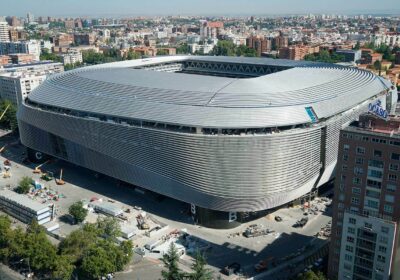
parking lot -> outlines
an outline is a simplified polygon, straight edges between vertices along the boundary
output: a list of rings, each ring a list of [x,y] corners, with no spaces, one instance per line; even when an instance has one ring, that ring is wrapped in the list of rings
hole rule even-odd
[[[136,235],[131,238],[140,249],[147,244],[163,237],[176,230],[185,232],[195,239],[208,245],[206,254],[209,265],[216,275],[226,266],[235,261],[241,265],[241,273],[249,277],[257,274],[254,267],[260,261],[269,259],[266,270],[286,259],[292,258],[309,244],[327,238],[320,234],[322,238],[317,238],[316,234],[331,221],[329,201],[315,201],[311,204],[310,211],[301,207],[279,209],[270,215],[229,230],[216,230],[194,225],[191,218],[188,214],[188,205],[172,199],[159,196],[121,183],[114,179],[77,166],[58,160],[53,160],[41,167],[42,172],[52,172],[57,178],[63,168],[63,179],[66,183],[62,185],[57,185],[54,180],[46,181],[41,179],[41,174],[34,174],[35,163],[21,163],[25,157],[25,149],[14,137],[4,136],[0,138],[0,147],[7,145],[0,157],[1,164],[8,158],[12,163],[10,178],[0,177],[1,187],[14,188],[23,176],[28,176],[43,185],[44,191],[31,198],[40,202],[55,204],[57,211],[56,221],[60,227],[56,234],[65,236],[78,227],[65,219],[69,206],[75,202],[82,200],[89,205],[91,201],[100,200],[114,205],[123,211],[122,225],[137,225],[137,215],[142,214],[146,216],[146,221],[149,225],[149,229],[135,229]],[[162,266],[157,257],[151,254],[143,257],[137,255],[126,271],[117,274],[115,279],[159,279]],[[242,233],[252,224],[269,234],[246,238]],[[184,270],[189,270],[192,258],[187,254],[181,258],[181,265]],[[296,222],[305,217],[309,220],[303,227],[293,227]],[[92,212],[87,217],[87,221],[94,222],[99,214]],[[160,228],[149,234],[145,232],[158,226]],[[237,279],[234,275],[222,279]],[[276,221],[275,216],[281,217],[282,221]]]

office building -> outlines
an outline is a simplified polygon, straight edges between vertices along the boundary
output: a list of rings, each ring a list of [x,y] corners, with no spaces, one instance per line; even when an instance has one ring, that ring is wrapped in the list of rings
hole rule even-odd
[[[0,69],[0,73],[5,72],[29,72],[44,73],[47,75],[64,72],[64,68],[63,64],[59,62],[47,61],[39,61],[41,62],[37,62],[22,64],[15,64],[3,65]],[[10,63],[11,62],[11,58],[9,58]]]
[[[209,227],[234,227],[254,216],[264,214],[265,210],[287,204],[308,195],[319,186],[331,180],[336,163],[340,127],[367,111],[369,102],[379,99],[390,110],[397,99],[397,91],[393,90],[390,82],[367,71],[330,64],[261,58],[198,56],[165,56],[112,63],[77,69],[50,77],[28,97],[18,111],[18,119],[21,142],[25,145],[32,160],[43,160],[43,154],[50,155],[187,203],[198,222]]]
[[[75,45],[93,45],[95,41],[96,38],[95,34],[89,33],[85,33],[87,34],[74,34],[73,36]]]
[[[377,279],[381,280],[400,279],[399,229],[400,215],[400,129],[400,116],[388,116],[378,103],[371,102],[370,109],[379,113],[379,117],[370,113],[360,116],[359,121],[342,130],[340,134],[338,161],[336,175],[331,244],[329,259],[329,279],[351,279],[360,280]]]
[[[9,30],[9,26],[7,22],[1,21],[0,22],[0,42],[6,42],[10,41]]]

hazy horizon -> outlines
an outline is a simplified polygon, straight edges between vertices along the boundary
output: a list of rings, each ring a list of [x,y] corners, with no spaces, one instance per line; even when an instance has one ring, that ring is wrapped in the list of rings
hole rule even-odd
[[[172,0],[166,1],[158,0],[154,0],[150,2],[140,2],[129,0],[115,0],[111,1],[107,0],[13,0],[2,6],[1,15],[6,16],[10,15],[23,16],[30,12],[37,16],[130,16],[128,15],[137,16],[141,15],[145,16],[170,15],[218,15],[222,16],[277,15],[302,14],[314,13],[337,14],[400,14],[400,9],[398,0],[384,0],[380,1],[372,0],[354,0],[348,1],[342,0],[330,1],[324,0],[320,1],[310,0],[297,1],[299,0],[232,0],[206,0],[198,1]]]

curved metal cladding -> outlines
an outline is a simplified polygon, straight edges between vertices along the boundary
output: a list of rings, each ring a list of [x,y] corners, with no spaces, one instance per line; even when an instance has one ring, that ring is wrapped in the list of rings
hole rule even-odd
[[[18,112],[18,120],[22,143],[28,147],[174,198],[205,208],[221,211],[243,212],[269,209],[289,202],[305,194],[318,184],[321,177],[330,177],[322,171],[335,163],[339,130],[343,124],[354,119],[367,108],[367,102],[386,92],[387,86],[370,73],[349,68],[274,60],[253,60],[226,58],[189,58],[193,60],[206,61],[210,59],[229,65],[235,63],[261,65],[270,63],[277,67],[292,68],[269,75],[243,79],[157,72],[150,70],[136,70],[131,67],[171,62],[176,63],[184,61],[189,57],[178,57],[118,63],[74,71],[52,77],[30,95],[29,100],[21,105]],[[247,130],[235,135],[228,135],[220,132],[227,128]],[[218,129],[216,134],[205,133],[203,129]],[[297,85],[286,84],[291,77]],[[189,127],[190,132],[181,130],[182,126]],[[260,129],[248,134],[247,129]],[[167,129],[171,124],[177,129]],[[162,65],[156,69],[169,68]]]
[[[320,167],[320,129],[314,128],[255,137],[249,136],[211,136],[168,132],[152,129],[131,127],[81,119],[38,110],[24,105],[19,112],[19,121],[22,143],[30,148],[63,158],[72,162],[152,190],[156,192],[206,208],[224,211],[255,211],[274,207],[295,199],[304,191],[300,187],[315,179]]]

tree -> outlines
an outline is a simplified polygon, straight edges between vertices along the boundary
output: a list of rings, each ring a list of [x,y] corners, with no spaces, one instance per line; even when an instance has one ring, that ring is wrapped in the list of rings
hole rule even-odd
[[[77,223],[82,223],[86,217],[88,213],[88,210],[83,207],[83,202],[81,201],[77,201],[79,202],[76,202],[69,207],[69,214],[72,215]]]
[[[189,278],[192,280],[211,280],[212,278],[212,272],[208,269],[206,267],[207,263],[206,262],[205,256],[198,251],[196,254],[194,262],[191,267],[193,271],[194,272],[190,274]]]
[[[20,180],[18,187],[14,190],[18,193],[21,194],[27,194],[30,190],[32,186],[33,182],[33,179],[29,177],[25,176]]]
[[[180,45],[176,48],[176,53],[179,54],[187,54],[189,53],[189,49],[188,44],[185,43]]]
[[[59,250],[61,254],[70,256],[73,262],[76,263],[80,262],[88,248],[93,245],[96,241],[98,237],[98,230],[96,226],[92,224],[85,224],[82,229],[76,230],[71,233],[61,242],[59,246]]]
[[[100,231],[100,234],[107,238],[112,239],[114,239],[121,236],[121,229],[118,221],[115,217],[99,217],[97,220],[97,226]]]
[[[97,279],[110,273],[114,272],[115,265],[110,261],[109,254],[110,252],[106,251],[102,246],[93,245],[95,246],[90,247],[83,258],[82,265],[80,270],[84,277],[87,277],[84,279]]]
[[[168,251],[161,259],[163,263],[166,270],[162,270],[161,274],[163,280],[179,280],[183,278],[183,274],[180,270],[178,266],[178,262],[179,258],[177,250],[174,244],[175,243],[171,243]]]
[[[55,54],[50,52],[47,48],[43,48],[40,56],[40,60],[49,60],[57,62],[62,62],[62,60],[61,56]]]
[[[6,216],[1,214],[0,219],[0,261],[7,262],[9,258],[11,253],[10,250],[10,242],[13,237],[13,232],[11,228],[11,220]]]
[[[24,244],[24,252],[22,256],[29,264],[32,269],[41,273],[46,273],[52,271],[54,267],[57,255],[57,251],[55,246],[49,241],[43,227],[37,224],[38,223],[34,220],[27,230],[25,239]]]
[[[164,56],[169,55],[169,54],[168,50],[164,49],[157,49],[157,56]]]
[[[66,280],[70,280],[75,267],[73,264],[73,261],[71,257],[67,255],[57,255],[57,256],[54,263],[54,268],[52,272],[52,279]]]
[[[298,280],[326,280],[326,277],[319,271],[316,273],[311,270],[310,270],[303,275],[298,278]]]

